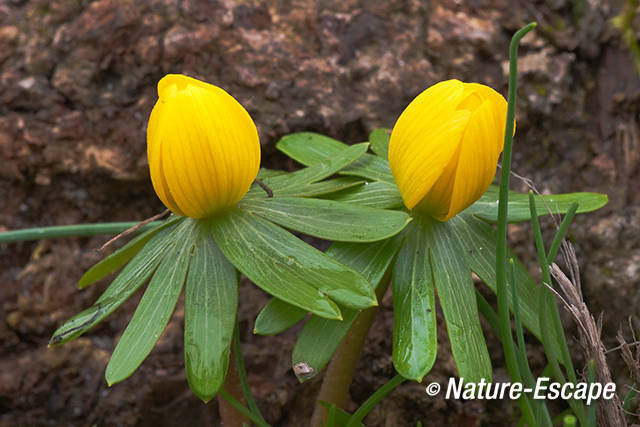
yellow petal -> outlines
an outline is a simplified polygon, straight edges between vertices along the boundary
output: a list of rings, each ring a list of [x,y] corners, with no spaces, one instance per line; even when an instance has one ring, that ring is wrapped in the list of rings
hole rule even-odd
[[[423,145],[424,141],[420,142],[426,134],[435,132],[434,126],[439,126],[446,121],[454,111],[464,91],[463,83],[457,80],[448,80],[436,84],[426,89],[413,100],[401,114],[393,128],[389,148],[389,160],[391,164],[402,163],[406,157],[411,157],[416,146]]]
[[[488,86],[476,83],[469,83],[468,86],[481,95],[486,100],[492,101],[492,106],[495,110],[493,127],[497,129],[502,129],[502,133],[504,134],[504,129],[506,122],[506,116],[508,104],[503,96],[492,88]],[[503,137],[495,147],[498,157],[502,152],[504,143],[504,139]],[[515,126],[514,128],[514,134],[515,132]]]
[[[494,176],[498,157],[502,151],[507,103],[501,95],[489,87],[474,83],[463,83],[456,80],[449,80],[432,86],[417,97],[402,114],[394,127],[391,137],[389,151],[390,168],[402,195],[405,205],[409,209],[429,215],[441,221],[446,221],[471,204],[485,192]]]
[[[473,112],[466,130],[462,138],[455,176],[452,187],[450,204],[446,213],[434,217],[441,221],[446,221],[475,202],[487,190],[495,175],[497,162],[503,145],[505,116],[501,107],[492,101],[486,100]],[[496,125],[502,123],[501,127]],[[500,146],[500,151],[496,148]]]
[[[184,145],[188,145],[188,142],[182,143],[180,134],[176,131],[179,127],[175,121],[168,121],[163,128],[165,140],[162,145],[162,165],[164,174],[163,176],[166,181],[168,189],[180,210],[187,216],[194,218],[199,218],[202,213],[192,187],[191,178],[188,174],[189,169],[184,154]]]
[[[422,198],[412,210],[425,213],[437,218],[447,214],[449,210],[458,162],[460,154],[461,145],[459,142],[455,152],[451,157],[449,162],[428,192]],[[455,135],[456,141],[460,142],[463,132],[466,127]]]
[[[455,111],[464,91],[463,83],[456,80],[449,80],[433,85],[413,100],[400,116],[392,131],[389,148],[389,161],[392,174],[399,188],[406,206],[411,209],[429,192],[457,151],[459,141],[470,115],[468,111]]]
[[[173,212],[184,217],[184,214],[177,205],[170,192],[167,185],[162,165],[162,144],[161,133],[159,132],[160,124],[159,118],[162,114],[163,103],[159,102],[154,106],[148,124],[147,150],[150,173],[152,184],[158,196],[164,204]]]
[[[405,164],[407,174],[401,174],[406,180],[402,194],[404,202],[408,209],[413,209],[433,188],[442,178],[448,166],[452,164],[452,159],[455,168],[455,158],[459,148],[459,144],[463,133],[468,123],[470,115],[469,111],[456,111],[451,115],[450,119],[436,128],[432,134],[425,135],[422,146],[417,146],[413,157],[407,157]]]
[[[258,172],[260,160],[260,146],[256,127],[246,110],[232,97],[220,88],[183,75],[167,75],[158,84],[159,100],[151,115],[148,128],[148,154],[152,181],[157,194],[166,206],[176,213],[196,218],[208,217],[233,206],[245,195]]]

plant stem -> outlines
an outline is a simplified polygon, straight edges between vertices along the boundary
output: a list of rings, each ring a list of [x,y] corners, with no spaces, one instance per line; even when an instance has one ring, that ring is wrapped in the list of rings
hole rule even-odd
[[[564,365],[570,382],[576,384],[576,377],[556,302],[550,291],[546,288],[545,284],[552,286],[549,264],[546,253],[534,198],[533,191],[529,191],[529,202],[532,227],[542,274],[542,284],[539,289],[538,304],[539,321],[542,341],[546,356],[556,381],[564,384],[566,380],[558,363],[558,357]],[[577,400],[568,400],[569,404],[582,425],[586,425],[584,410],[581,402]]]
[[[634,399],[637,394],[637,385],[638,384],[634,383],[625,397],[623,403],[622,407],[623,411],[631,411],[631,406]]]
[[[575,202],[570,205],[570,207],[562,221],[553,240],[548,252],[547,257],[547,263],[550,264],[554,263],[555,258],[560,247],[562,243],[570,225],[577,211],[579,204]]]
[[[223,399],[227,401],[230,405],[238,411],[243,414],[247,417],[257,425],[261,427],[269,427],[269,424],[262,424],[262,421],[254,414],[245,407],[237,400],[223,389],[220,389],[219,394]]]
[[[508,103],[500,183],[498,213],[496,263],[496,273],[498,308],[498,315],[505,358],[509,374],[514,382],[522,382],[514,347],[509,310],[508,296],[506,287],[507,279],[507,223],[508,197],[512,154],[517,84],[517,52],[519,41],[536,26],[536,23],[531,23],[515,33],[511,40],[509,53],[510,61]],[[525,419],[530,425],[535,425],[535,417],[528,401],[524,398],[518,400]]]
[[[520,372],[529,387],[535,387],[535,382],[534,377],[529,365],[526,352],[526,347],[520,314],[520,309],[515,276],[514,260],[510,257],[509,262],[511,287],[513,299],[513,306],[514,320],[517,340],[516,355],[520,368]],[[543,425],[552,426],[553,424],[545,402],[542,400],[538,400],[527,398],[534,411],[535,419],[539,425]]]
[[[594,400],[588,407],[587,405],[586,414],[587,422],[586,427],[595,427],[597,422],[596,417],[596,401]],[[596,378],[595,367],[595,362],[593,358],[588,361],[588,382],[591,384],[595,383]]]
[[[346,427],[356,427],[376,405],[388,394],[407,379],[398,374],[374,392],[358,409],[351,417]]]
[[[236,359],[234,346],[232,345],[229,358],[229,364],[226,377],[219,395],[218,400],[219,410],[222,423],[225,427],[242,427],[244,422],[248,424],[249,418],[235,407],[237,406],[224,397],[224,391],[232,397],[242,406],[246,405]]]
[[[343,408],[358,360],[367,335],[379,307],[371,307],[361,312],[357,317],[332,358],[324,377],[316,402],[310,425],[314,427],[321,427],[327,422],[327,410],[317,401],[325,401]],[[388,270],[380,285],[376,290],[376,296],[380,302],[389,285],[389,272]]]
[[[140,222],[114,222],[110,223],[80,224],[59,226],[40,227],[0,232],[0,243],[37,240],[46,238],[69,237],[83,237],[108,234],[116,234],[126,230],[138,224]],[[161,225],[164,221],[154,221],[135,231],[139,233],[154,227]]]
[[[501,333],[501,329],[498,317],[494,310],[484,296],[476,288],[476,299],[479,311],[494,331],[500,340],[502,340]]]
[[[260,420],[263,425],[267,424],[262,415],[254,399],[249,386],[241,348],[238,322],[236,325],[233,338],[233,351],[235,354],[235,359],[237,366],[238,376],[245,398],[252,413]]]

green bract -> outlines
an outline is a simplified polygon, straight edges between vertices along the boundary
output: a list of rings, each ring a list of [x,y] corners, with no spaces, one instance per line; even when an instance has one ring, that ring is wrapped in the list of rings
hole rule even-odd
[[[56,330],[49,345],[62,344],[86,332],[115,310],[145,283],[149,283],[134,315],[116,347],[107,367],[106,378],[110,385],[130,376],[149,354],[169,321],[185,282],[185,365],[190,386],[201,399],[208,401],[217,393],[226,375],[238,304],[236,268],[287,308],[280,311],[300,316],[310,312],[322,319],[339,319],[378,304],[370,279],[350,266],[304,243],[282,227],[335,241],[356,242],[388,241],[412,220],[404,212],[357,206],[326,199],[312,199],[304,197],[324,195],[362,185],[367,180],[356,177],[341,177],[325,180],[364,156],[369,144],[342,146],[328,159],[293,173],[262,170],[259,176],[272,191],[272,198],[256,183],[237,206],[210,219],[195,219],[173,216],[141,234],[94,266],[80,279],[79,287],[84,287],[125,266],[93,306],[73,317]],[[279,329],[278,322],[272,320],[271,329]]]
[[[488,222],[498,220],[498,188],[492,185],[483,196],[466,210],[445,223],[419,216],[399,234],[389,240],[373,243],[336,243],[326,253],[358,271],[377,288],[387,270],[391,272],[394,303],[393,363],[397,371],[406,378],[419,381],[431,370],[437,351],[435,305],[435,291],[443,311],[453,355],[461,378],[472,382],[491,378],[491,365],[480,323],[472,277],[472,271],[496,293],[496,233]],[[368,207],[404,209],[385,157],[388,150],[389,132],[379,128],[370,135],[371,147],[375,154],[366,154],[340,171],[342,175],[362,178],[367,182],[323,196],[329,199]],[[312,316],[302,330],[293,352],[293,364],[306,363],[313,369],[312,374],[299,379],[305,380],[320,372],[326,365],[358,313],[342,308],[344,321],[336,321]],[[345,144],[325,136],[311,133],[299,133],[283,137],[276,147],[293,159],[310,167],[325,162],[344,150]],[[509,254],[514,260],[515,286],[517,290],[522,321],[533,334],[540,337],[538,313],[538,288],[514,254]],[[535,196],[539,213],[565,213],[575,201],[579,203],[578,212],[590,212],[607,204],[607,195],[591,193],[574,193],[561,195]],[[256,319],[255,332],[267,334],[278,333],[302,319],[303,313],[293,310],[281,301],[271,301]],[[514,222],[530,220],[528,194],[510,192],[508,220]],[[513,304],[510,285],[507,290],[509,303]]]

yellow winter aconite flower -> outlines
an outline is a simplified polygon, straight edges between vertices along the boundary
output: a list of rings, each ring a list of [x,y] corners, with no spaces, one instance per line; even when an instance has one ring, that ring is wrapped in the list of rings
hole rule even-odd
[[[247,192],[258,172],[260,161],[260,145],[256,127],[247,111],[230,95],[219,87],[182,75],[169,74],[158,82],[159,99],[152,111],[147,130],[147,151],[151,178],[155,191],[164,204],[175,214],[195,218],[206,218],[234,206]]]
[[[456,80],[449,80],[435,84],[424,91],[411,102],[398,119],[392,131],[389,147],[389,160],[390,168],[407,209],[430,215],[440,221],[446,221],[469,206],[485,192],[494,177],[498,159],[503,148],[507,103],[502,95],[489,87],[475,83],[466,83]]]

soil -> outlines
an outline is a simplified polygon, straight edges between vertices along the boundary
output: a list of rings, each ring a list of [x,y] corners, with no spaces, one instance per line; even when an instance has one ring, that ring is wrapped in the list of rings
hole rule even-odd
[[[317,131],[348,142],[363,141],[374,127],[389,127],[412,98],[435,81],[451,78],[485,83],[506,94],[508,42],[514,31],[530,21],[538,21],[538,29],[524,39],[520,51],[520,78],[514,171],[533,180],[540,192],[598,191],[609,195],[609,204],[601,211],[578,217],[570,232],[582,270],[583,293],[593,314],[603,313],[603,342],[608,349],[616,346],[615,334],[619,327],[630,341],[629,321],[638,328],[637,308],[640,304],[640,137],[640,81],[631,54],[611,19],[622,11],[623,1],[569,0],[372,1],[354,0],[222,1],[190,0],[5,0],[0,3],[0,230],[72,223],[141,220],[164,210],[149,184],[145,147],[146,122],[156,98],[155,84],[165,73],[184,73],[224,87],[246,107],[258,126],[263,146],[263,167],[292,169],[296,166],[273,148],[281,135],[296,131]],[[115,343],[133,313],[137,296],[85,336],[58,348],[47,349],[48,337],[64,320],[92,303],[109,282],[105,281],[81,292],[74,286],[83,272],[104,255],[97,251],[108,236],[0,244],[0,426],[88,425],[218,425],[216,401],[204,405],[190,392],[185,377],[182,350],[183,310],[179,309],[152,354],[131,378],[110,388],[104,382],[104,370]],[[244,353],[253,393],[269,423],[286,426],[306,425],[320,380],[298,384],[290,368],[290,356],[299,326],[273,338],[252,335],[253,319],[269,297],[250,283],[242,281],[239,313]],[[510,402],[458,401],[427,397],[421,384],[403,383],[365,419],[369,426],[432,425],[509,425],[518,411]],[[392,309],[388,294],[369,335],[350,393],[347,409],[352,410],[394,374],[391,359]],[[535,275],[535,254],[528,225],[518,225],[511,228],[511,242]],[[424,382],[445,381],[456,374],[443,328],[438,361]],[[612,351],[608,360],[623,395],[631,381],[618,352]],[[491,331],[486,331],[497,379],[506,378],[501,349]],[[543,354],[531,338],[531,359],[535,368],[543,367]],[[575,340],[570,344],[578,367],[585,365]],[[570,338],[575,332],[570,318],[565,318]],[[516,179],[514,186],[524,191],[525,185]]]

